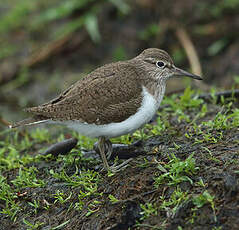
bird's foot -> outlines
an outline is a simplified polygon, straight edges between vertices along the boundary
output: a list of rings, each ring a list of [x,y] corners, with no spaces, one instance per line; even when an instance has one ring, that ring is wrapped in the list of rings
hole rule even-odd
[[[117,162],[116,162],[106,170],[108,170],[108,172],[115,173],[120,171],[128,167],[129,165],[128,163],[133,159],[131,158],[126,160],[122,163],[121,164],[117,164]]]
[[[99,148],[101,157],[103,162],[104,168],[104,170],[108,171],[109,173],[113,173],[113,174],[120,171],[128,166],[128,163],[132,160],[130,159],[129,159],[118,165],[116,161],[112,166],[109,166],[107,159],[108,157],[109,159],[112,153],[112,142],[111,144],[110,140],[106,140],[104,137],[100,137],[99,139],[98,148]]]
[[[111,141],[107,139],[106,139],[102,142],[103,141],[99,142],[96,142],[94,145],[94,149],[97,153],[101,154],[100,151],[101,151],[100,148],[102,148],[102,149],[105,153],[107,160],[110,160],[111,156],[112,156],[113,148]],[[98,145],[101,143],[102,146]]]

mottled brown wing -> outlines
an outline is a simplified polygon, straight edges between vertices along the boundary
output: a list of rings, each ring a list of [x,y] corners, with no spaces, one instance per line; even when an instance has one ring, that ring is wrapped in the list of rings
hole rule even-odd
[[[64,121],[69,120],[77,120],[91,124],[93,123],[98,124],[107,124],[113,122],[120,122],[126,119],[136,112],[141,104],[142,98],[141,91],[142,93],[142,86],[140,82],[136,80],[137,76],[134,67],[129,64],[121,62],[103,66],[97,69],[88,75],[83,79],[77,82],[72,86],[61,94],[58,98],[54,99],[47,103],[40,106],[27,109],[27,111],[36,115],[40,115],[51,119]]]

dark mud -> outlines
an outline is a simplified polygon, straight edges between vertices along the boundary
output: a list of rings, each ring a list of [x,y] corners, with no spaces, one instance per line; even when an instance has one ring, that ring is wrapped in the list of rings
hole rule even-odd
[[[101,172],[101,181],[97,189],[97,194],[101,193],[101,197],[92,195],[84,200],[84,204],[81,212],[71,207],[77,202],[79,189],[68,186],[60,180],[52,178],[49,174],[50,169],[60,172],[63,168],[68,176],[74,174],[76,169],[80,171],[82,166],[96,171],[101,169],[101,164],[85,162],[84,157],[77,160],[71,165],[66,166],[52,159],[32,164],[38,169],[38,178],[48,181],[43,188],[26,188],[18,192],[25,195],[16,198],[23,209],[17,215],[17,220],[14,222],[2,214],[0,220],[1,224],[0,229],[26,229],[26,225],[22,222],[25,217],[30,223],[44,222],[38,229],[130,229],[178,229],[179,225],[183,229],[238,229],[239,223],[239,195],[238,191],[239,167],[239,131],[237,127],[223,130],[214,130],[213,135],[217,136],[219,131],[224,135],[217,143],[207,142],[195,143],[196,133],[191,139],[184,136],[192,127],[187,122],[178,122],[172,115],[169,121],[172,127],[161,134],[135,143],[129,146],[121,145],[115,145],[114,153],[123,154],[122,158],[134,157],[126,169],[111,176]],[[159,162],[164,166],[170,161],[169,157],[173,154],[178,158],[184,160],[193,153],[195,164],[198,169],[196,173],[190,177],[193,182],[184,181],[176,185],[170,185],[166,182],[155,188],[154,177],[163,173],[157,166]],[[151,203],[160,205],[163,199],[170,198],[177,187],[187,194],[188,199],[182,202],[172,211],[169,206],[168,211],[160,209],[155,213],[150,214],[147,218],[142,218],[142,211],[141,204]],[[204,203],[201,208],[196,208],[192,198],[202,193],[206,190],[213,196],[214,211],[211,203]],[[67,194],[73,193],[69,200],[63,204],[54,203],[55,199],[51,197],[58,189]],[[220,105],[207,104],[213,108],[202,120],[206,121],[214,118],[217,112],[221,109]],[[36,212],[26,204],[35,200],[39,201],[39,207]],[[85,151],[85,157],[92,156],[96,159],[100,159],[94,150]],[[17,169],[3,175],[10,181],[16,175]],[[109,194],[117,198],[117,202],[113,203],[109,200]],[[89,216],[89,205],[97,200],[96,206],[91,206],[92,212]],[[50,205],[48,210],[42,208],[46,203]],[[198,186],[199,180],[203,181],[204,186]],[[175,149],[175,144],[181,147]]]

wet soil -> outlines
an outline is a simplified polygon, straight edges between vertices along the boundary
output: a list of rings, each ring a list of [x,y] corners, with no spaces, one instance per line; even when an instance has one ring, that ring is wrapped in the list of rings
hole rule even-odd
[[[43,188],[25,188],[18,192],[16,201],[23,209],[17,213],[17,218],[15,222],[5,215],[0,214],[0,230],[11,229],[27,229],[24,219],[33,224],[39,222],[45,223],[37,229],[100,229],[181,229],[239,229],[239,189],[238,185],[239,173],[239,127],[221,130],[213,130],[212,135],[217,139],[222,132],[222,138],[216,143],[205,141],[201,143],[195,143],[195,138],[202,139],[200,135],[194,133],[192,124],[178,121],[172,113],[169,117],[170,128],[164,131],[158,136],[153,136],[129,146],[115,145],[113,156],[124,159],[134,157],[126,169],[109,177],[105,172],[100,172],[101,180],[97,189],[97,194],[103,194],[87,197],[84,201],[84,205],[81,211],[72,208],[78,201],[79,188],[72,188],[60,180],[53,178],[48,171],[52,169],[56,172],[64,170],[69,177],[84,168],[99,172],[102,168],[102,164],[97,153],[91,149],[86,149],[83,157],[78,154],[79,149],[73,149],[70,154],[74,154],[75,160],[71,165],[64,165],[62,161],[57,161],[61,156],[56,152],[55,157],[27,165],[36,167],[38,171],[37,177],[47,182]],[[16,121],[25,118],[26,114],[21,114],[22,108],[39,104],[51,99],[81,77],[80,73],[90,71],[103,64],[122,59],[116,50],[123,50],[123,59],[131,58],[145,48],[158,47],[165,49],[172,55],[177,65],[182,68],[188,68],[190,60],[186,56],[181,44],[175,33],[176,28],[181,27],[187,31],[198,53],[203,71],[204,80],[210,87],[212,84],[229,89],[233,87],[238,88],[238,83],[233,80],[239,73],[238,56],[239,52],[238,29],[239,22],[237,8],[226,8],[217,16],[209,12],[223,6],[224,1],[219,1],[215,4],[211,1],[170,1],[138,0],[132,2],[130,14],[124,17],[113,7],[107,3],[99,15],[99,28],[102,40],[99,44],[93,42],[85,30],[76,31],[68,41],[45,58],[28,67],[26,83],[13,82],[15,78],[19,79],[24,69],[25,56],[32,45],[27,39],[34,38],[44,44],[38,34],[31,36],[21,32],[7,35],[10,39],[17,38],[19,44],[22,48],[18,55],[5,59],[1,63],[0,117],[7,121]],[[164,174],[157,165],[166,166],[173,154],[180,159],[184,160],[192,154],[196,162],[197,172],[190,177],[193,183],[186,181],[174,186],[164,183],[155,188],[154,177]],[[156,213],[150,214],[148,218],[142,218],[142,204],[152,203],[158,206],[162,204],[162,198],[169,199],[177,187],[189,195],[189,199],[183,202],[173,211],[171,206],[168,210],[160,210]],[[214,197],[215,212],[210,203],[206,203],[201,207],[196,209],[192,198],[207,191]],[[197,122],[212,120],[223,106],[212,104],[207,98],[206,102],[209,110],[206,116]],[[53,195],[59,190],[68,195],[72,194],[71,198],[62,204],[56,203]],[[185,88],[185,84],[175,80],[167,85],[169,92],[179,91]],[[35,144],[24,152],[31,153],[34,157],[44,146],[49,147],[49,143]],[[18,168],[3,173],[9,184],[18,174]],[[159,32],[150,34],[145,38],[141,38],[152,24],[159,26]],[[216,53],[210,54],[210,48],[214,45],[223,44]],[[35,213],[33,208],[27,202],[39,201],[39,207]],[[113,204],[109,199],[109,195],[113,195],[119,201]],[[197,115],[195,111],[189,116],[192,120]],[[68,147],[65,146],[61,153],[67,154]],[[185,137],[185,133],[193,133],[191,138]],[[52,29],[46,28],[46,34],[51,34]],[[86,157],[94,158],[94,161],[85,161]],[[5,203],[0,201],[0,210],[4,207]],[[197,185],[200,180],[204,182],[204,186]],[[52,44],[45,36],[43,40]],[[34,61],[29,54],[27,60]],[[238,108],[238,98],[234,105]],[[49,209],[45,209],[46,204],[49,204]],[[89,208],[93,210],[88,216]],[[6,128],[1,124],[1,130]],[[175,149],[175,144],[181,147]],[[96,201],[95,206],[90,205]],[[179,25],[174,28],[175,23]]]
[[[239,189],[238,185],[239,173],[239,128],[221,130],[223,137],[216,143],[209,142],[195,143],[196,133],[190,138],[185,138],[185,133],[190,131],[192,127],[189,123],[176,121],[174,116],[169,116],[170,128],[158,136],[154,136],[129,146],[116,145],[114,152],[121,158],[134,157],[127,168],[111,176],[101,171],[101,181],[96,192],[102,196],[88,196],[81,211],[71,208],[78,200],[77,196],[80,189],[67,186],[61,181],[53,178],[49,175],[49,170],[53,169],[59,172],[63,167],[68,176],[75,173],[76,169],[80,171],[82,167],[98,171],[103,163],[86,164],[80,159],[71,165],[65,166],[54,160],[41,161],[33,164],[38,170],[38,178],[48,181],[45,187],[39,188],[27,188],[18,192],[27,194],[17,198],[23,209],[17,216],[16,223],[5,216],[0,216],[0,229],[27,229],[22,221],[24,217],[32,223],[41,222],[45,224],[38,229],[85,229],[89,230],[102,229],[178,229],[179,225],[183,229],[238,229],[239,223]],[[191,176],[192,182],[184,181],[175,186],[164,183],[155,188],[154,184],[154,177],[164,173],[157,167],[159,163],[163,166],[167,165],[172,154],[184,161],[192,152],[198,169],[197,173]],[[169,198],[177,187],[189,195],[189,199],[180,203],[175,210],[160,210],[146,218],[142,219],[142,209],[140,204],[152,203],[160,204],[163,198]],[[210,203],[206,203],[196,210],[192,199],[206,190],[214,197],[213,201],[215,208],[214,212]],[[59,189],[67,194],[73,194],[65,204],[54,203],[52,196]],[[217,112],[221,110],[221,105],[207,105],[214,109],[202,120],[206,121],[214,118]],[[36,213],[25,204],[38,200],[40,205]],[[85,157],[100,158],[93,149],[85,151]],[[14,170],[3,175],[10,181],[18,171]],[[90,208],[94,210],[91,215],[87,215],[90,204],[95,201],[99,202]],[[119,201],[113,204],[108,198],[111,193]],[[51,204],[48,210],[41,207],[46,203]],[[197,182],[202,180],[205,186],[199,186]],[[219,130],[215,130],[213,135],[218,135]],[[64,223],[63,227],[53,228]],[[175,144],[181,147],[175,150]],[[146,158],[148,163],[144,164]]]

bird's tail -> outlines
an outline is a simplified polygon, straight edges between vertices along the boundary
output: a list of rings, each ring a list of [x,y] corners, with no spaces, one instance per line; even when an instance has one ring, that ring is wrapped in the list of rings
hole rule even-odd
[[[14,123],[10,125],[9,124],[9,128],[14,128],[24,126],[36,125],[42,123],[44,123],[50,120],[48,118],[44,118],[40,116],[37,116],[35,117],[28,118],[18,122]]]

